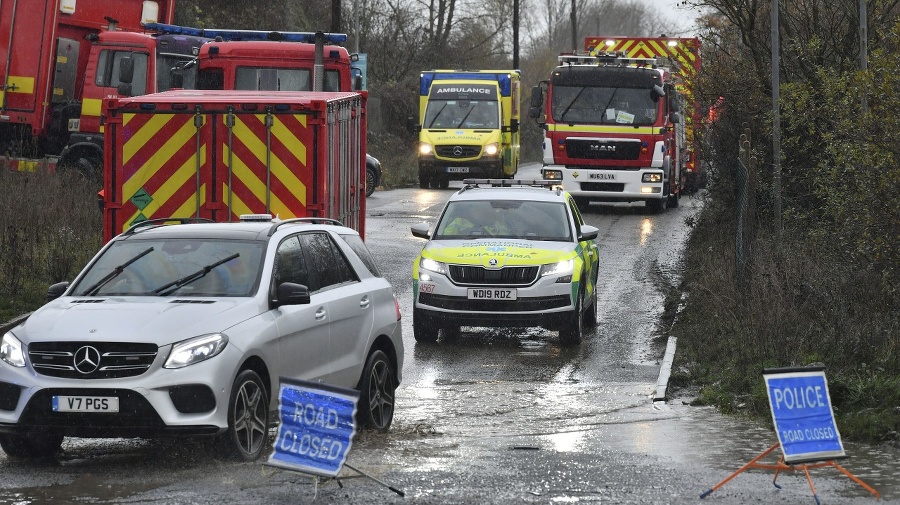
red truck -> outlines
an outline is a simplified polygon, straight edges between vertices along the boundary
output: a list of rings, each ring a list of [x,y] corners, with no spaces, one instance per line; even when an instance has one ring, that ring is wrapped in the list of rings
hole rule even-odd
[[[587,37],[586,42],[587,53],[561,55],[549,79],[533,89],[529,114],[544,130],[542,175],[545,179],[558,180],[581,206],[593,201],[622,202],[643,201],[651,209],[658,212],[669,206],[676,207],[690,175],[696,174],[699,167],[695,130],[698,108],[690,92],[691,80],[700,66],[699,39],[659,38]]]
[[[201,45],[210,39],[189,35],[160,34],[147,31],[143,25],[158,22],[171,22],[174,15],[174,1],[112,0],[20,0],[0,3],[0,72],[3,78],[0,94],[0,153],[10,157],[0,158],[12,169],[32,169],[39,163],[73,166],[98,179],[102,173],[103,141],[100,113],[102,100],[107,96],[144,94],[167,90],[172,86],[173,71],[195,58]],[[188,67],[180,78],[185,82],[193,82],[196,72]]]
[[[364,159],[366,144],[366,93],[354,92],[324,92],[172,90],[163,93],[105,100],[105,139],[107,146],[103,196],[103,234],[105,242],[134,224],[148,219],[188,217],[205,218],[223,222],[236,221],[244,214],[269,214],[278,218],[317,217],[335,219],[365,235]]]

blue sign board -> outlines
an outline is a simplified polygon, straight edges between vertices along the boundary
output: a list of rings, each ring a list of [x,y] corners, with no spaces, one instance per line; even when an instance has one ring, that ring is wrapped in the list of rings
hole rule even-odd
[[[824,371],[820,366],[807,368],[779,369],[764,370],[764,377],[775,428],[784,456],[784,463],[791,464],[827,460],[844,457],[845,453],[835,421]]]
[[[351,447],[353,437],[356,431],[355,416],[359,393],[354,390],[305,381],[280,378],[279,409],[280,424],[274,444],[274,451],[267,462],[269,465],[326,477],[335,477],[343,466]]]

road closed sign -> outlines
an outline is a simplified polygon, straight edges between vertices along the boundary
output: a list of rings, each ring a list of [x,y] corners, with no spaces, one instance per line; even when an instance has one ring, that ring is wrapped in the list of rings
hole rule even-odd
[[[784,456],[785,463],[792,464],[828,460],[844,457],[845,453],[835,421],[824,370],[822,367],[767,369],[763,372],[775,428]]]
[[[279,394],[279,428],[274,444],[274,450],[266,464],[320,476],[333,477],[337,475],[346,461],[356,429],[355,414],[359,395],[357,391],[305,381],[281,378]]]

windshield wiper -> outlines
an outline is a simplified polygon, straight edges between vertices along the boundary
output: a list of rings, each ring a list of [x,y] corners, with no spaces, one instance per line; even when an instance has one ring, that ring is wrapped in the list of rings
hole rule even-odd
[[[83,292],[83,296],[93,296],[106,284],[119,275],[130,265],[142,257],[154,250],[154,248],[150,247],[122,264],[116,267],[96,283]]]
[[[214,268],[240,256],[239,252],[202,268],[195,272],[166,284],[152,291],[159,296],[164,296],[172,292],[205,276]]]
[[[585,91],[586,87],[582,87],[579,91],[573,98],[560,115],[558,120],[565,122],[565,117],[568,112],[584,91]]]
[[[460,121],[456,128],[461,128],[462,126],[465,122],[467,118],[471,113],[474,109],[474,107],[472,107],[465,115]]]
[[[432,120],[426,128],[427,129],[428,129],[432,128],[434,124],[440,116],[443,110],[447,107],[447,103],[444,103],[432,119]]]

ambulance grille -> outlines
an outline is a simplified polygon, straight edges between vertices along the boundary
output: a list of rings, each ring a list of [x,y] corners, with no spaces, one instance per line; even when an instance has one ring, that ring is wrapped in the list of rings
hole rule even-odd
[[[516,286],[527,286],[532,284],[536,281],[540,266],[523,266],[509,267],[492,270],[486,269],[480,266],[449,265],[450,280],[458,285],[493,285]]]
[[[457,146],[447,145],[439,145],[434,147],[437,156],[444,158],[461,159],[478,157],[481,151],[481,146],[477,145],[461,145]]]
[[[38,374],[55,377],[78,379],[106,379],[138,376],[148,370],[157,356],[158,348],[155,344],[112,342],[82,342],[41,342],[33,343],[28,346],[28,355],[34,369]]]

